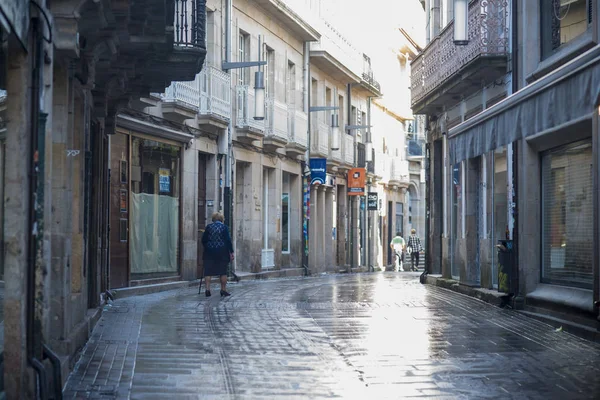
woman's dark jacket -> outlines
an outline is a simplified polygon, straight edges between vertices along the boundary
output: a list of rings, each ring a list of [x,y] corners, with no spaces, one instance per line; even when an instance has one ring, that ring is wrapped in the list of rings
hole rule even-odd
[[[230,262],[230,254],[233,253],[233,247],[229,231],[226,225],[219,221],[217,221],[208,225],[205,230],[202,237],[202,243],[204,247],[204,255],[203,257],[205,261],[215,261]]]

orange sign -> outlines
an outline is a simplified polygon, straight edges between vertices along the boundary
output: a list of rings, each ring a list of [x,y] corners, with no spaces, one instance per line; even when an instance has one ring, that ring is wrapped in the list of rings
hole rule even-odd
[[[348,195],[361,196],[365,194],[366,172],[366,168],[352,168],[348,173]]]

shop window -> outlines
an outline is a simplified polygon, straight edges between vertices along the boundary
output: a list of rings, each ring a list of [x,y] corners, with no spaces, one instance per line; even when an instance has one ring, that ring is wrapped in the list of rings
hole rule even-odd
[[[592,22],[592,8],[593,0],[540,0],[541,22],[542,54],[542,58],[546,58],[551,55],[562,46],[572,41],[582,35],[588,30]]]
[[[542,282],[591,289],[593,285],[592,257],[594,245],[593,240],[593,190],[592,167],[592,148],[591,139],[546,152],[542,156]]]
[[[130,252],[131,274],[133,279],[149,276],[167,276],[178,273],[179,242],[180,188],[179,182],[180,174],[180,148],[169,144],[133,137],[132,142],[132,151],[131,162],[132,168],[139,169],[141,181],[137,181],[132,176],[130,202],[131,206],[130,241]]]

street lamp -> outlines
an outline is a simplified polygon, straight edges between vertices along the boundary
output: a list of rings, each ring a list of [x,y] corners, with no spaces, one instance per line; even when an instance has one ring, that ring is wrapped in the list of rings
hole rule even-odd
[[[340,149],[340,140],[339,129],[338,114],[332,114],[331,117],[332,121],[331,123],[332,133],[331,150],[335,151]]]
[[[372,162],[372,143],[373,142],[369,141],[365,143],[365,145],[366,159],[365,157],[366,162]]]
[[[468,6],[469,0],[454,0],[454,44],[458,46],[464,46],[468,44]]]
[[[264,73],[261,71],[257,71],[255,74],[255,105],[254,120],[265,120],[265,96]]]

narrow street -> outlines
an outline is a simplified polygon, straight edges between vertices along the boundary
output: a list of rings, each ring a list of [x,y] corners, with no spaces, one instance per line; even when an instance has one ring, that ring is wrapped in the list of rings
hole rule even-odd
[[[66,398],[146,399],[305,398],[429,398],[556,399],[597,398],[600,394],[600,347],[509,310],[501,309],[441,288],[419,284],[417,274],[378,273],[372,274],[338,275],[267,281],[251,281],[229,285],[234,296],[224,299],[214,295],[208,299],[191,289],[117,300],[106,309],[67,384]]]

